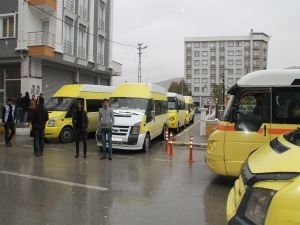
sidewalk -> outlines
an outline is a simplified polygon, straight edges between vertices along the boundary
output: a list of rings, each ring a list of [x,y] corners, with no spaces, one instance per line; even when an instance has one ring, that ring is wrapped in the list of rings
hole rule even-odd
[[[200,121],[199,119],[195,121],[195,123],[187,127],[185,127],[187,128],[179,133],[180,134],[175,135],[173,144],[175,145],[184,146],[189,146],[190,142],[190,137],[193,136],[193,144],[194,148],[202,149],[206,149],[208,137],[204,136],[200,136]]]

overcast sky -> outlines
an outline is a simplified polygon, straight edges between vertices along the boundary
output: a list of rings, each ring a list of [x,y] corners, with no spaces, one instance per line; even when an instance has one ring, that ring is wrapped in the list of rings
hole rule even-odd
[[[126,0],[114,0],[113,40],[134,45],[141,42],[149,46],[144,52],[142,59],[142,82],[154,82],[184,75],[184,37],[195,36],[219,36],[248,35],[252,27],[255,32],[264,32],[272,37],[269,43],[268,68],[272,69],[283,68],[300,64],[300,0]],[[113,47],[113,59],[123,64],[123,71],[122,76],[118,78],[114,78],[113,83],[115,85],[123,81],[133,82],[137,82],[137,75],[138,57],[136,48],[126,47],[114,44]]]

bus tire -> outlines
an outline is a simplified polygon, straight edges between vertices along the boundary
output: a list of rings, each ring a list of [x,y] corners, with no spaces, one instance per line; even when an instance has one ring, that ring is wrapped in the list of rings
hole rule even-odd
[[[160,138],[163,142],[165,140],[166,126],[167,125],[164,125],[162,131],[161,136],[160,134]]]
[[[149,151],[150,147],[150,142],[151,142],[149,133],[147,133],[144,140],[143,148],[143,152],[145,152],[145,153]]]
[[[74,137],[74,133],[72,128],[70,127],[64,127],[60,133],[59,138],[62,143],[69,143],[73,141]]]

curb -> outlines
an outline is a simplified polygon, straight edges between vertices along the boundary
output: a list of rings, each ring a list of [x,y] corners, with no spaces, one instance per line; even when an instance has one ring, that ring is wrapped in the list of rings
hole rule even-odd
[[[206,150],[207,144],[208,143],[193,143],[193,148],[201,150]],[[190,145],[190,143],[188,142],[173,142],[173,145],[176,146],[189,147]]]

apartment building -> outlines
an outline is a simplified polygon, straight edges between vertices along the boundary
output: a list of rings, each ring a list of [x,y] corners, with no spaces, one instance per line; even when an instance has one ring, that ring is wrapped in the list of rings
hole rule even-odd
[[[249,35],[243,36],[189,37],[185,37],[184,50],[184,54],[185,80],[191,91],[195,103],[202,106],[209,103],[214,103],[212,92],[215,85],[221,84],[225,88],[225,92],[243,76],[248,73],[253,71],[267,69],[268,43],[271,37],[264,33],[256,33],[251,30]]]
[[[110,85],[112,76],[116,76],[121,75],[122,66],[112,60],[112,43],[107,40],[112,40],[112,19],[113,15],[112,8],[113,0],[0,0],[0,106],[4,103],[8,97],[17,97],[20,92],[24,94],[27,90],[32,95],[38,95],[42,92],[47,100],[58,89],[65,84],[80,83]]]

